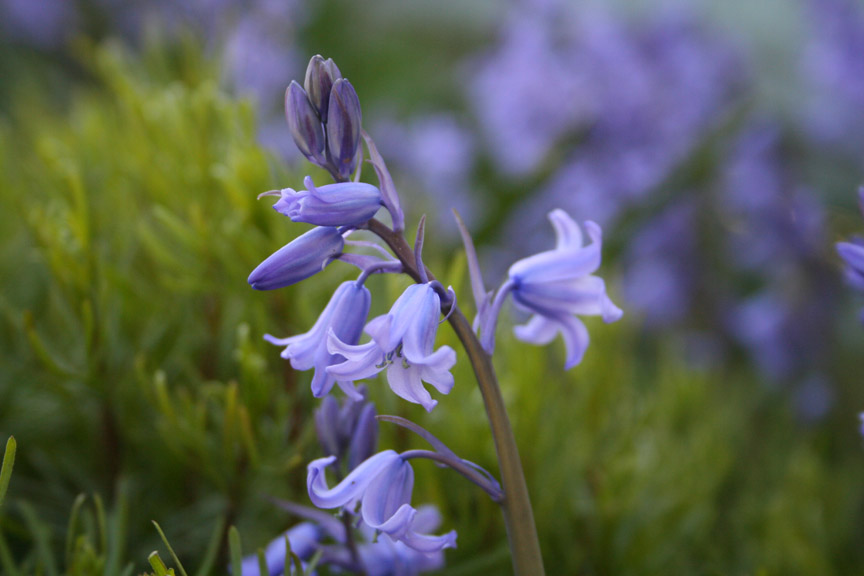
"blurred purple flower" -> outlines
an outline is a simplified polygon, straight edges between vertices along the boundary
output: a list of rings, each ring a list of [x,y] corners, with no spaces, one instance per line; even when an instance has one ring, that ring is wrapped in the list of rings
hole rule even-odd
[[[808,91],[808,122],[812,135],[822,140],[842,144],[859,157],[864,140],[864,85],[864,18],[864,6],[852,0],[809,0],[806,22],[809,27],[802,66],[805,87]]]
[[[286,537],[290,543],[292,553],[296,554],[302,561],[310,560],[318,548],[324,536],[324,531],[316,525],[309,522],[303,522],[293,527],[269,543],[264,550],[268,574],[264,575],[260,574],[259,562],[257,554],[245,557],[242,562],[242,576],[280,576],[285,574],[287,552]],[[288,574],[295,574],[293,566],[289,569]]]
[[[45,48],[55,48],[64,44],[70,37],[74,31],[77,18],[74,3],[67,0],[0,0],[0,25],[5,33],[21,41]]]

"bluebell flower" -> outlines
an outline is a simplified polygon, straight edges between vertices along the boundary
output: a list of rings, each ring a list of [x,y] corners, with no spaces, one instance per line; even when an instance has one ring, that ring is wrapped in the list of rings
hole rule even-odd
[[[317,550],[325,534],[323,530],[311,522],[303,522],[293,527],[269,543],[264,551],[268,571],[266,575],[261,575],[257,553],[244,558],[242,564],[242,576],[279,576],[285,574],[287,552],[286,537],[290,543],[291,551],[303,561],[309,560]],[[294,574],[294,570],[290,569],[287,574]]]
[[[358,182],[342,182],[316,187],[310,176],[303,179],[307,190],[296,191],[290,188],[264,193],[264,195],[280,194],[280,199],[272,206],[275,210],[289,217],[292,221],[313,224],[320,226],[356,226],[372,218],[382,205],[381,193],[378,188],[370,184]]]
[[[447,345],[433,351],[440,313],[440,298],[430,283],[410,285],[395,303],[389,313],[370,320],[364,331],[372,337],[372,341],[358,346],[342,341],[336,333],[332,334],[328,340],[328,348],[331,353],[343,355],[347,360],[343,363],[330,366],[326,370],[338,380],[359,380],[369,378],[386,368],[388,382],[394,393],[408,401],[422,405],[427,411],[431,411],[437,403],[422,384],[426,381],[443,394],[449,393],[455,383],[450,370],[456,362],[456,352]]]
[[[418,532],[425,527],[417,521],[417,510],[410,505],[414,475],[412,466],[392,449],[374,455],[359,465],[334,487],[328,487],[325,475],[325,469],[336,461],[333,456],[312,461],[308,467],[307,486],[310,498],[317,507],[327,509],[346,507],[353,510],[359,502],[362,521],[371,528],[388,535],[392,539],[420,552],[433,553],[455,546],[456,536],[455,530],[437,537]]]
[[[518,308],[533,314],[528,323],[515,328],[515,335],[521,340],[540,345],[548,344],[560,333],[564,339],[566,350],[565,368],[571,368],[580,362],[589,343],[588,330],[577,315],[599,315],[608,323],[619,319],[623,312],[607,297],[604,280],[593,275],[601,263],[602,234],[599,226],[591,221],[584,223],[592,244],[583,245],[583,236],[578,226],[563,210],[554,210],[548,215],[557,235],[556,248],[518,261],[510,267],[508,279],[497,294],[482,334],[484,345],[489,352],[494,346],[494,328],[496,317],[506,295],[510,291]]]
[[[358,342],[369,311],[371,300],[370,292],[365,286],[352,281],[346,281],[338,287],[313,327],[306,333],[281,339],[265,334],[266,341],[278,346],[286,346],[280,356],[290,361],[293,368],[300,371],[315,369],[311,385],[313,396],[320,397],[327,395],[339,379],[339,387],[349,396],[357,400],[362,400],[363,396],[355,389],[352,383],[327,372],[328,367],[340,362],[340,356],[328,351],[327,340],[330,332],[347,344],[354,344]]]
[[[438,570],[444,566],[444,558],[443,549],[432,552],[422,552],[414,549],[399,541],[394,540],[385,534],[380,534],[376,541],[358,545],[358,553],[369,576],[415,576],[424,572]],[[432,532],[438,529],[441,523],[441,515],[434,506],[422,506],[417,509],[413,524],[414,530],[418,532]]]
[[[345,240],[335,227],[318,227],[302,235],[280,249],[263,261],[249,276],[248,282],[255,290],[270,290],[288,286],[297,283],[318,273],[335,258],[341,255]]]

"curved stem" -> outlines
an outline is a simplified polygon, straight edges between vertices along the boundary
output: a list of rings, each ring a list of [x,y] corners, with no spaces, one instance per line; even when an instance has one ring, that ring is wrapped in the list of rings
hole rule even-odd
[[[426,459],[434,461],[444,465],[454,470],[486,492],[493,501],[500,502],[503,500],[503,492],[491,483],[489,478],[483,474],[477,469],[469,465],[463,460],[433,451],[427,450],[416,449],[403,452],[400,456],[404,461],[415,459]]]
[[[497,453],[504,498],[500,503],[503,513],[516,576],[543,576],[545,572],[528,491],[515,439],[494,369],[491,358],[483,349],[466,318],[454,302],[451,306],[449,321],[461,342],[471,362],[482,395]],[[406,273],[417,282],[421,281],[411,249],[404,237],[372,218],[367,224],[368,229],[377,235],[385,242],[404,265]],[[434,276],[427,268],[426,273],[430,280],[436,280]]]

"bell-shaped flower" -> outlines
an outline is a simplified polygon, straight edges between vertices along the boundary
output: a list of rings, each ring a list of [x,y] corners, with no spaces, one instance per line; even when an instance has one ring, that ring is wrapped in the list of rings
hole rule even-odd
[[[335,258],[341,255],[345,240],[335,227],[318,227],[302,235],[280,249],[263,261],[249,276],[248,282],[255,290],[270,290],[292,285],[310,277],[319,272]]]
[[[307,190],[296,191],[290,188],[279,191],[280,199],[272,206],[275,210],[289,217],[292,221],[314,224],[320,226],[356,226],[372,218],[382,205],[381,193],[378,188],[370,184],[358,182],[342,182],[316,187],[309,176],[303,180]]]
[[[440,313],[440,298],[430,283],[411,285],[397,300],[388,314],[377,317],[366,325],[365,332],[373,338],[371,342],[357,346],[341,340],[335,332],[328,339],[328,348],[331,353],[345,356],[346,362],[329,366],[326,370],[339,381],[346,380],[354,381],[369,378],[386,368],[388,382],[394,393],[408,401],[422,405],[427,411],[431,411],[437,403],[423,385],[425,381],[444,394],[449,393],[455,383],[450,370],[456,362],[455,351],[447,345],[433,351]]]
[[[416,550],[399,541],[394,540],[387,535],[381,534],[375,542],[360,544],[357,551],[369,576],[415,576],[425,572],[438,570],[444,566],[444,557],[443,550],[427,553]],[[416,532],[431,532],[438,529],[441,523],[441,515],[434,506],[420,506],[414,519],[413,528]]]
[[[417,532],[424,527],[422,522],[417,522],[417,511],[410,503],[413,487],[414,473],[410,464],[394,451],[388,450],[374,455],[359,465],[334,487],[329,487],[326,480],[326,468],[336,461],[335,457],[322,458],[311,462],[308,467],[307,487],[311,501],[318,507],[326,509],[345,507],[353,510],[359,502],[362,520],[366,525],[415,550],[426,553],[434,553],[455,545],[456,535],[455,530],[438,537]]]
[[[585,245],[578,225],[563,210],[554,210],[548,215],[557,235],[556,248],[518,261],[509,268],[506,290],[510,290],[517,307],[534,314],[527,323],[515,328],[515,334],[520,340],[541,345],[549,343],[560,333],[564,339],[566,350],[566,368],[571,368],[580,362],[589,343],[588,331],[577,315],[600,315],[606,323],[619,320],[623,312],[607,297],[604,280],[593,274],[601,263],[602,234],[599,225],[589,221],[584,224],[592,243]]]
[[[266,341],[278,346],[286,346],[280,355],[289,361],[294,369],[301,371],[315,369],[311,385],[313,396],[320,397],[327,395],[338,380],[341,389],[349,396],[359,401],[364,398],[354,387],[350,380],[342,379],[327,372],[327,368],[342,361],[341,357],[329,351],[327,341],[329,332],[333,334],[344,342],[354,344],[358,342],[369,311],[371,300],[370,292],[365,286],[352,281],[346,281],[338,287],[313,327],[306,333],[281,339],[265,334]]]

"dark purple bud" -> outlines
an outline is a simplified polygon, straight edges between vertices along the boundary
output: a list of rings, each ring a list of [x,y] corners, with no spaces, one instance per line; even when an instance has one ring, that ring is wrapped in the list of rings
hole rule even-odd
[[[329,116],[326,128],[327,132],[327,138],[328,156],[339,179],[348,180],[356,167],[361,128],[361,110],[358,96],[349,81],[345,79],[338,79],[333,85],[330,95],[329,104]]]
[[[248,282],[255,290],[269,290],[289,286],[312,276],[319,272],[336,257],[342,253],[344,239],[335,227],[318,227],[297,238],[267,258],[249,275]]]
[[[378,427],[376,417],[376,411],[373,403],[366,403],[363,408],[355,424],[354,433],[351,437],[348,452],[348,469],[352,470],[357,467],[360,463],[372,456],[375,452],[377,448],[378,436]]]
[[[300,85],[293,80],[286,91],[285,100],[286,117],[290,132],[295,143],[302,154],[315,164],[324,164],[324,158],[323,154],[325,145],[324,131],[320,119],[307,94]]]
[[[335,81],[342,77],[338,68],[332,59],[324,60],[322,56],[316,54],[310,61],[306,71],[304,86],[310,101],[318,113],[322,123],[326,124],[328,119],[329,100],[332,87]]]
[[[329,395],[324,397],[319,408],[315,413],[314,419],[316,431],[320,445],[324,454],[328,456],[339,456],[342,450],[340,445],[339,432],[338,427],[333,424],[339,420],[339,405],[337,400],[333,396]]]

